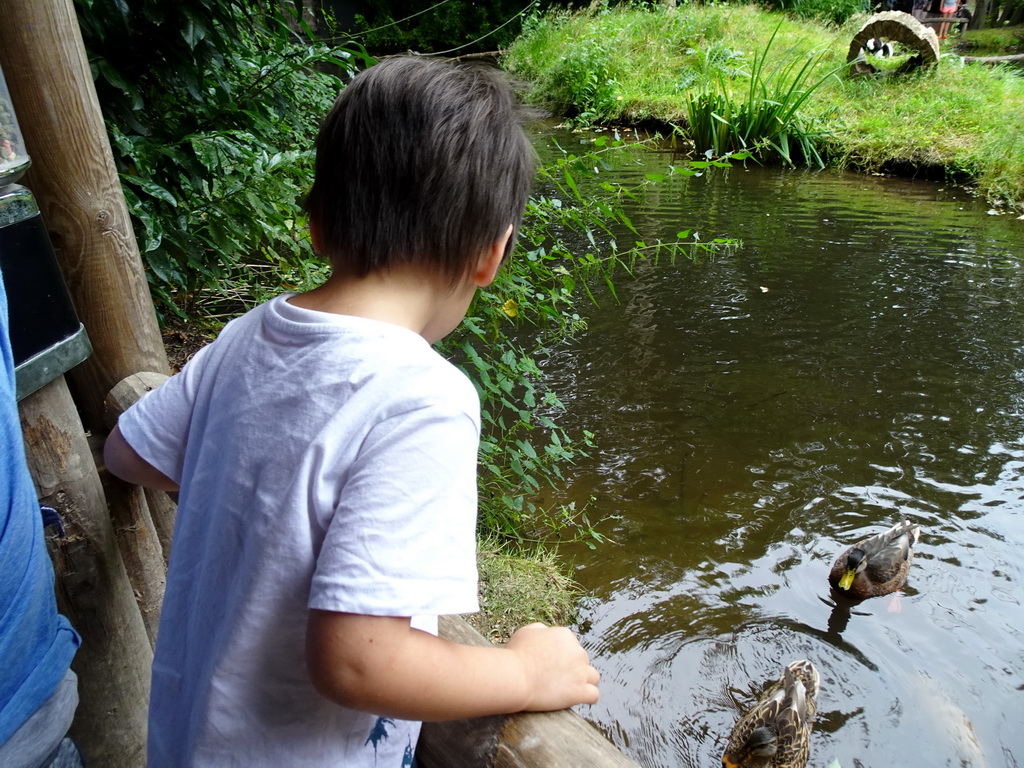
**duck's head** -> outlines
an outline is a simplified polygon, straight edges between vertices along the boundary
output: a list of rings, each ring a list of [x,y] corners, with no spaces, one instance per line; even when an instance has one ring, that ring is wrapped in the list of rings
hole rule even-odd
[[[861,549],[855,548],[848,554],[846,565],[843,574],[838,583],[838,588],[845,591],[851,587],[857,574],[863,570],[867,564],[866,553]]]
[[[771,727],[763,726],[753,730],[743,745],[737,749],[727,751],[722,758],[722,768],[740,768],[767,765],[769,760],[777,753],[777,734]]]

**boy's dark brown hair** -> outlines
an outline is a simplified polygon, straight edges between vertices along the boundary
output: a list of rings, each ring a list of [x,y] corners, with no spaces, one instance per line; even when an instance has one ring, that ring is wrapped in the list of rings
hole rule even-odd
[[[457,64],[438,59],[406,56],[388,59],[362,72],[343,90],[323,122],[316,143],[315,181],[304,206],[318,229],[320,251],[340,273],[358,277],[399,264],[421,265],[455,283],[471,271],[479,255],[513,226],[508,253],[520,225],[535,169],[534,153],[522,127],[521,112],[510,86],[497,69]]]

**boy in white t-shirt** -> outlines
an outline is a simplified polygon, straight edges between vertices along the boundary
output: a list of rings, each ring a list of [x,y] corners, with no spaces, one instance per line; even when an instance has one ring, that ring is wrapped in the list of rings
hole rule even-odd
[[[331,278],[309,293],[281,296],[233,321],[181,371],[123,415],[104,449],[109,470],[131,482],[181,493],[154,665],[149,729],[149,762],[155,766],[410,766],[421,721],[562,708],[598,700],[598,675],[571,631],[537,624],[520,629],[502,649],[463,646],[436,637],[436,615],[477,611],[475,562],[476,462],[480,425],[478,396],[468,379],[430,347],[460,323],[477,288],[489,284],[512,247],[535,167],[511,91],[496,71],[402,56],[365,70],[344,89],[317,137],[316,180],[307,202],[313,245],[333,265]]]

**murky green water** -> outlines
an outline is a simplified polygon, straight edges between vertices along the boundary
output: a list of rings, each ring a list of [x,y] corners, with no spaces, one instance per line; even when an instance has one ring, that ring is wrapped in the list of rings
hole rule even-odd
[[[554,351],[543,367],[547,379],[569,406],[568,427],[596,431],[599,448],[573,471],[561,501],[592,499],[592,515],[622,515],[601,527],[614,541],[595,550],[571,548],[578,580],[593,594],[579,631],[602,674],[602,700],[583,712],[640,764],[652,768],[716,765],[738,711],[791,659],[810,658],[823,678],[810,765],[871,766],[1017,766],[1024,763],[1024,548],[1024,220],[986,214],[987,206],[956,189],[929,182],[752,168],[663,183],[634,211],[633,220],[649,239],[695,226],[704,240],[723,235],[743,239],[742,247],[692,263],[641,265],[635,281],[619,281],[620,302],[587,308],[588,331]],[[845,544],[904,518],[918,521],[924,530],[905,595],[842,607],[831,599],[825,574]],[[640,154],[616,161],[616,175],[635,178],[664,169],[672,157]]]

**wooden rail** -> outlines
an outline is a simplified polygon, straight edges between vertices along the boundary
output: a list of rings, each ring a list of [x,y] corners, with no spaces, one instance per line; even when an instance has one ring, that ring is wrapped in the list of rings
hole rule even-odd
[[[965,63],[990,64],[988,65],[999,64],[1020,63],[1024,62],[1024,54],[1011,54],[1013,55],[995,56],[985,56],[981,57],[973,56],[965,56],[961,58]]]
[[[939,16],[927,16],[919,20],[922,25],[939,25],[943,23],[948,23],[952,25],[964,26],[968,24],[969,20],[965,18],[956,16],[949,17]]]
[[[625,756],[594,727],[572,710],[542,713],[527,713],[424,724],[417,749],[417,761],[425,768],[640,768],[637,764]],[[470,645],[489,645],[488,641],[464,620],[458,617],[440,617],[439,634],[452,641]]]

